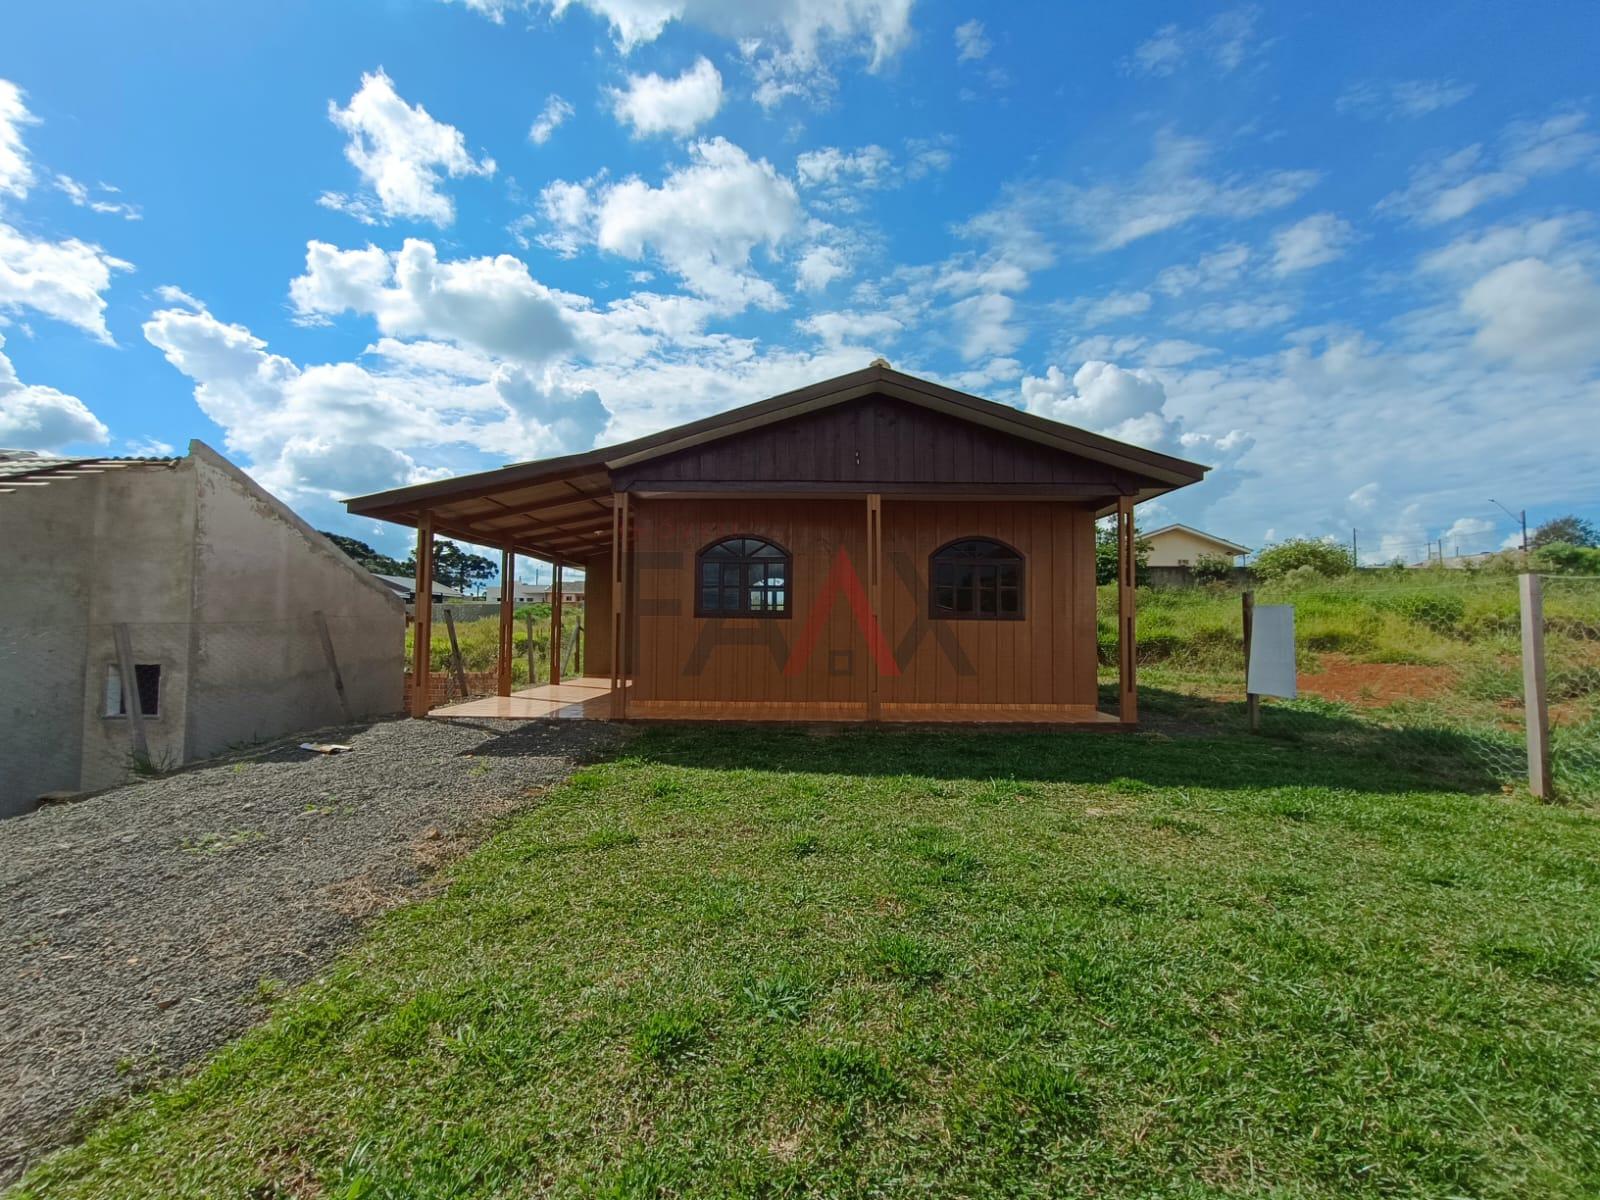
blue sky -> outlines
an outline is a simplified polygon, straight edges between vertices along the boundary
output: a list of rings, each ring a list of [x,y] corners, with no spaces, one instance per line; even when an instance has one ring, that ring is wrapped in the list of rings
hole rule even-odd
[[[1207,482],[1140,512],[1146,527],[1176,519],[1254,546],[1282,537],[1359,534],[1364,558],[1421,557],[1426,539],[1466,551],[1499,547],[1513,530],[1490,496],[1539,519],[1571,510],[1600,517],[1600,133],[1592,114],[1600,13],[1594,4],[971,5],[901,0],[473,0],[112,6],[69,2],[9,8],[0,31],[0,445],[91,453],[147,452],[198,437],[220,448],[315,522],[402,551],[404,533],[343,516],[338,497],[634,436],[865,365],[872,357],[1032,411],[1215,465]]]

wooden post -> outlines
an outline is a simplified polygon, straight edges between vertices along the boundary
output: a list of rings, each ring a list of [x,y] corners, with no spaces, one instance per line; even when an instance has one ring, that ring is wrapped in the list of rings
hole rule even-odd
[[[613,493],[612,522],[612,629],[611,718],[619,720],[626,719],[628,647],[626,637],[626,585],[630,566],[627,542],[630,519],[630,493]]]
[[[1244,661],[1245,665],[1247,709],[1250,732],[1260,732],[1260,698],[1256,693],[1249,691],[1249,667],[1253,633],[1253,618],[1255,602],[1254,591],[1248,589],[1242,593],[1242,609]]]
[[[580,679],[583,675],[583,662],[585,627],[581,615],[575,625],[574,654],[574,675]]]
[[[525,642],[528,671],[528,682],[530,687],[537,685],[536,656],[536,649],[534,633],[533,617],[531,611],[525,618]]]
[[[1542,580],[1537,574],[1525,573],[1521,575],[1521,613],[1524,690],[1524,708],[1527,744],[1529,788],[1534,797],[1548,800],[1554,798],[1549,741],[1542,604]]]
[[[1135,613],[1136,562],[1134,536],[1133,497],[1120,496],[1116,515],[1119,565],[1119,718],[1125,724],[1137,724],[1137,703]]]
[[[414,588],[413,687],[411,702],[411,716],[425,717],[431,708],[430,678],[432,611],[433,538],[431,513],[424,512],[419,517]]]
[[[512,689],[512,661],[514,653],[514,597],[515,587],[514,576],[515,552],[511,547],[504,547],[501,556],[501,584],[497,692],[501,696],[510,696]]]
[[[352,714],[341,672],[337,661],[329,627],[324,612],[318,610],[313,613],[313,619],[317,627],[324,655],[331,673],[343,717],[346,722],[352,720]]]
[[[131,649],[131,639],[127,624],[117,623],[112,627],[117,660],[123,707],[128,717],[132,752],[141,765],[149,765],[150,759],[136,672],[136,667]]]
[[[882,585],[882,494],[868,493],[867,498],[867,510],[866,563],[869,610],[875,627],[881,631]],[[881,712],[880,689],[880,674],[875,646],[868,646],[866,655],[868,671],[867,690],[867,720],[879,721]],[[793,580],[786,580],[786,585],[793,596]]]
[[[552,686],[560,684],[562,671],[561,653],[562,649],[562,603],[563,569],[561,563],[554,563],[552,571],[551,611],[550,656],[550,682]]]
[[[443,611],[450,645],[451,667],[455,683],[462,699],[466,699],[470,693],[465,675],[462,658],[459,647],[453,612],[447,605]]]

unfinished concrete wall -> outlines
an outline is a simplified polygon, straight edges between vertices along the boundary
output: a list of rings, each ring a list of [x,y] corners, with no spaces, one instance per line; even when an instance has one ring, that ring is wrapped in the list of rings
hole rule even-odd
[[[162,711],[146,724],[152,759],[182,761],[192,492],[179,469],[165,464],[132,466],[103,474],[61,479],[0,496],[0,545],[6,546],[7,570],[0,596],[0,817],[30,810],[43,792],[99,789],[124,781],[133,762],[128,718],[103,715],[107,669],[117,661],[112,626],[128,622],[135,661],[162,665]]]
[[[106,677],[117,658],[113,628],[126,624],[134,663],[160,666],[159,711],[143,721],[150,763],[156,767],[177,766],[186,760],[185,727],[190,655],[189,601],[193,555],[194,490],[187,461],[169,467],[124,469],[76,481],[94,484],[93,550],[87,578],[85,652],[86,669],[80,686],[83,700],[81,767],[77,788],[91,792],[126,782],[135,764],[129,717],[106,715]],[[59,483],[42,490],[55,493]]]
[[[397,713],[403,706],[404,602],[227,461],[200,443],[190,444],[196,483],[193,674],[190,684],[187,743],[190,757],[204,757],[235,745],[344,719],[314,613],[323,612],[353,717],[359,718]]]

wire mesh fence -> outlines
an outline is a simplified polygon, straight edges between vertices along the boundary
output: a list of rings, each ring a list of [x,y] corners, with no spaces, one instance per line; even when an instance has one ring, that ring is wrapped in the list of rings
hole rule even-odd
[[[1440,571],[1361,576],[1317,585],[1263,584],[1254,592],[1257,605],[1288,604],[1294,608],[1298,697],[1260,699],[1260,728],[1264,734],[1323,743],[1354,753],[1383,755],[1451,783],[1521,787],[1529,779],[1520,596],[1517,575]],[[1159,711],[1165,696],[1180,697],[1183,716],[1240,729],[1247,723],[1242,597],[1236,588],[1141,589],[1136,636],[1143,708]],[[1544,624],[1552,763],[1558,797],[1600,799],[1600,580],[1558,576],[1545,578]],[[1115,662],[1115,596],[1101,593],[1102,663]]]
[[[1545,643],[1546,695],[1553,781],[1558,795],[1600,797],[1600,577],[1548,576],[1543,581]]]

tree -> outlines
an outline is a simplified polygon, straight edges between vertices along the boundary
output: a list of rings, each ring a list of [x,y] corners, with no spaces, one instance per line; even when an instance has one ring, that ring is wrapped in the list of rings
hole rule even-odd
[[[1564,542],[1552,542],[1539,547],[1531,553],[1532,565],[1537,571],[1552,574],[1600,575],[1600,548],[1589,546],[1580,546]]]
[[[1227,556],[1215,554],[1201,554],[1195,561],[1191,568],[1191,573],[1194,580],[1200,583],[1225,583],[1233,578],[1234,561]]]
[[[1548,521],[1540,525],[1530,537],[1530,546],[1535,549],[1556,543],[1564,543],[1570,546],[1585,548],[1600,548],[1600,532],[1593,523],[1574,514],[1568,514]]]
[[[408,572],[407,565],[398,560],[383,554],[360,540],[326,531],[319,531],[355,562],[375,574],[401,575]]]
[[[474,585],[498,574],[499,566],[492,559],[463,550],[452,541],[442,539],[435,543],[433,581],[438,584],[458,588],[464,591],[472,589]],[[414,575],[416,568],[414,552],[404,565],[401,573]]]
[[[1118,568],[1118,557],[1115,521],[1096,525],[1096,579],[1098,586],[1117,582]],[[1142,586],[1148,585],[1148,559],[1151,548],[1150,542],[1146,539],[1138,537],[1136,530],[1134,547],[1136,584]]]
[[[1298,538],[1271,545],[1260,551],[1251,565],[1255,573],[1263,579],[1277,579],[1300,567],[1309,567],[1320,576],[1333,577],[1350,573],[1356,567],[1350,548],[1341,543],[1305,538]]]

